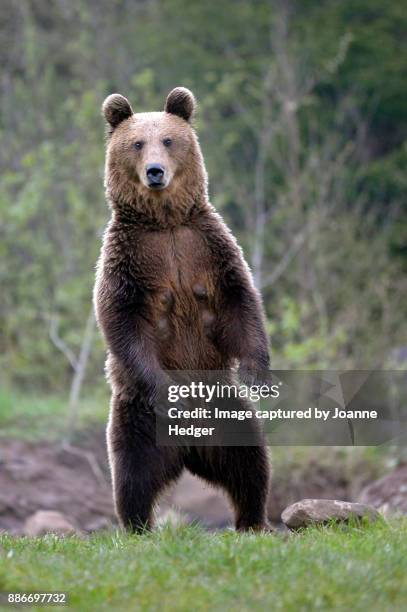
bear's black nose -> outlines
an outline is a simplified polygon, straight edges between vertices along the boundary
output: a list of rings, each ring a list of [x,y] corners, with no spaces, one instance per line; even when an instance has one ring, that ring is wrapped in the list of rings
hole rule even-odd
[[[149,185],[161,185],[164,174],[164,167],[159,164],[148,164],[146,167],[146,173]]]

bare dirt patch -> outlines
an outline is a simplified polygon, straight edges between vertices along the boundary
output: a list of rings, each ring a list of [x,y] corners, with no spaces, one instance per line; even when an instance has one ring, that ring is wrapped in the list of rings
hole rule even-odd
[[[104,433],[104,430],[81,432],[72,447],[55,442],[31,442],[16,440],[0,439],[0,529],[18,534],[23,532],[23,525],[27,518],[39,510],[56,511],[62,512],[84,531],[88,532],[108,527],[116,522],[114,512]],[[300,499],[310,497],[338,499],[353,501],[357,499],[363,486],[374,479],[367,474],[359,474],[355,482],[355,473],[350,480],[336,462],[329,466],[311,462],[300,471],[289,470],[286,474],[275,473],[269,507],[271,521],[280,522],[281,511],[288,505]],[[228,503],[223,493],[186,473],[176,485],[164,495],[160,503],[160,511],[163,515],[171,508],[176,508],[187,521],[197,521],[211,529],[224,527],[232,524],[232,514]]]
[[[74,447],[72,452],[60,444],[32,443],[15,440],[0,440],[0,529],[20,533],[24,522],[31,514],[42,509],[60,511],[72,517],[82,528],[90,531],[104,526],[114,519],[114,514],[111,496],[111,489],[106,468],[106,460],[103,450],[98,453],[88,445],[83,448]],[[92,458],[95,465],[91,465]]]

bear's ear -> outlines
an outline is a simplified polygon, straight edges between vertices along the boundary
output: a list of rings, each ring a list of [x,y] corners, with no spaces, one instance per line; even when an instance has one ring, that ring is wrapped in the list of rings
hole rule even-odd
[[[165,111],[169,113],[174,114],[188,121],[192,118],[196,108],[196,101],[194,96],[191,91],[183,87],[177,87],[168,94],[165,105]]]
[[[108,96],[105,100],[102,106],[102,112],[106,120],[112,128],[116,128],[122,121],[130,117],[134,113],[129,102],[125,97],[116,93]]]

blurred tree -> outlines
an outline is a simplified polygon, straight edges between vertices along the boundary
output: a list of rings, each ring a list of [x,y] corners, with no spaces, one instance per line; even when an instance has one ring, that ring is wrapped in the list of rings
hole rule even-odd
[[[384,363],[395,347],[406,343],[406,212],[405,208],[406,96],[405,10],[394,0],[386,4],[373,0],[312,2],[245,0],[204,3],[182,0],[20,0],[4,0],[0,12],[0,51],[2,62],[0,85],[0,199],[1,361],[3,382],[55,390],[70,386],[74,372],[66,351],[78,356],[86,343],[94,270],[107,213],[103,195],[103,122],[98,111],[106,94],[118,90],[131,99],[135,110],[161,109],[168,90],[180,83],[194,90],[200,104],[197,125],[209,171],[211,198],[238,235],[264,295],[274,349],[274,367],[367,367]],[[86,371],[89,385],[102,380],[103,351],[100,339],[94,335]]]

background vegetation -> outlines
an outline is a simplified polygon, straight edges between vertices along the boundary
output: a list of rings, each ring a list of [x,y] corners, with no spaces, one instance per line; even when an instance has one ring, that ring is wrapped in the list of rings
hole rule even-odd
[[[407,221],[405,201],[407,146],[406,142],[407,58],[405,47],[406,11],[399,1],[364,0],[315,2],[226,0],[205,3],[186,0],[3,0],[0,15],[1,92],[0,149],[0,280],[2,289],[0,351],[2,383],[25,390],[65,393],[74,378],[70,401],[75,402],[85,370],[88,389],[103,384],[103,349],[91,313],[91,291],[102,232],[108,216],[103,193],[104,126],[99,110],[105,95],[118,90],[129,97],[136,111],[161,109],[168,90],[179,84],[192,88],[201,106],[196,122],[210,177],[210,197],[239,237],[265,299],[276,368],[363,367],[401,365],[406,352],[406,309]]]

